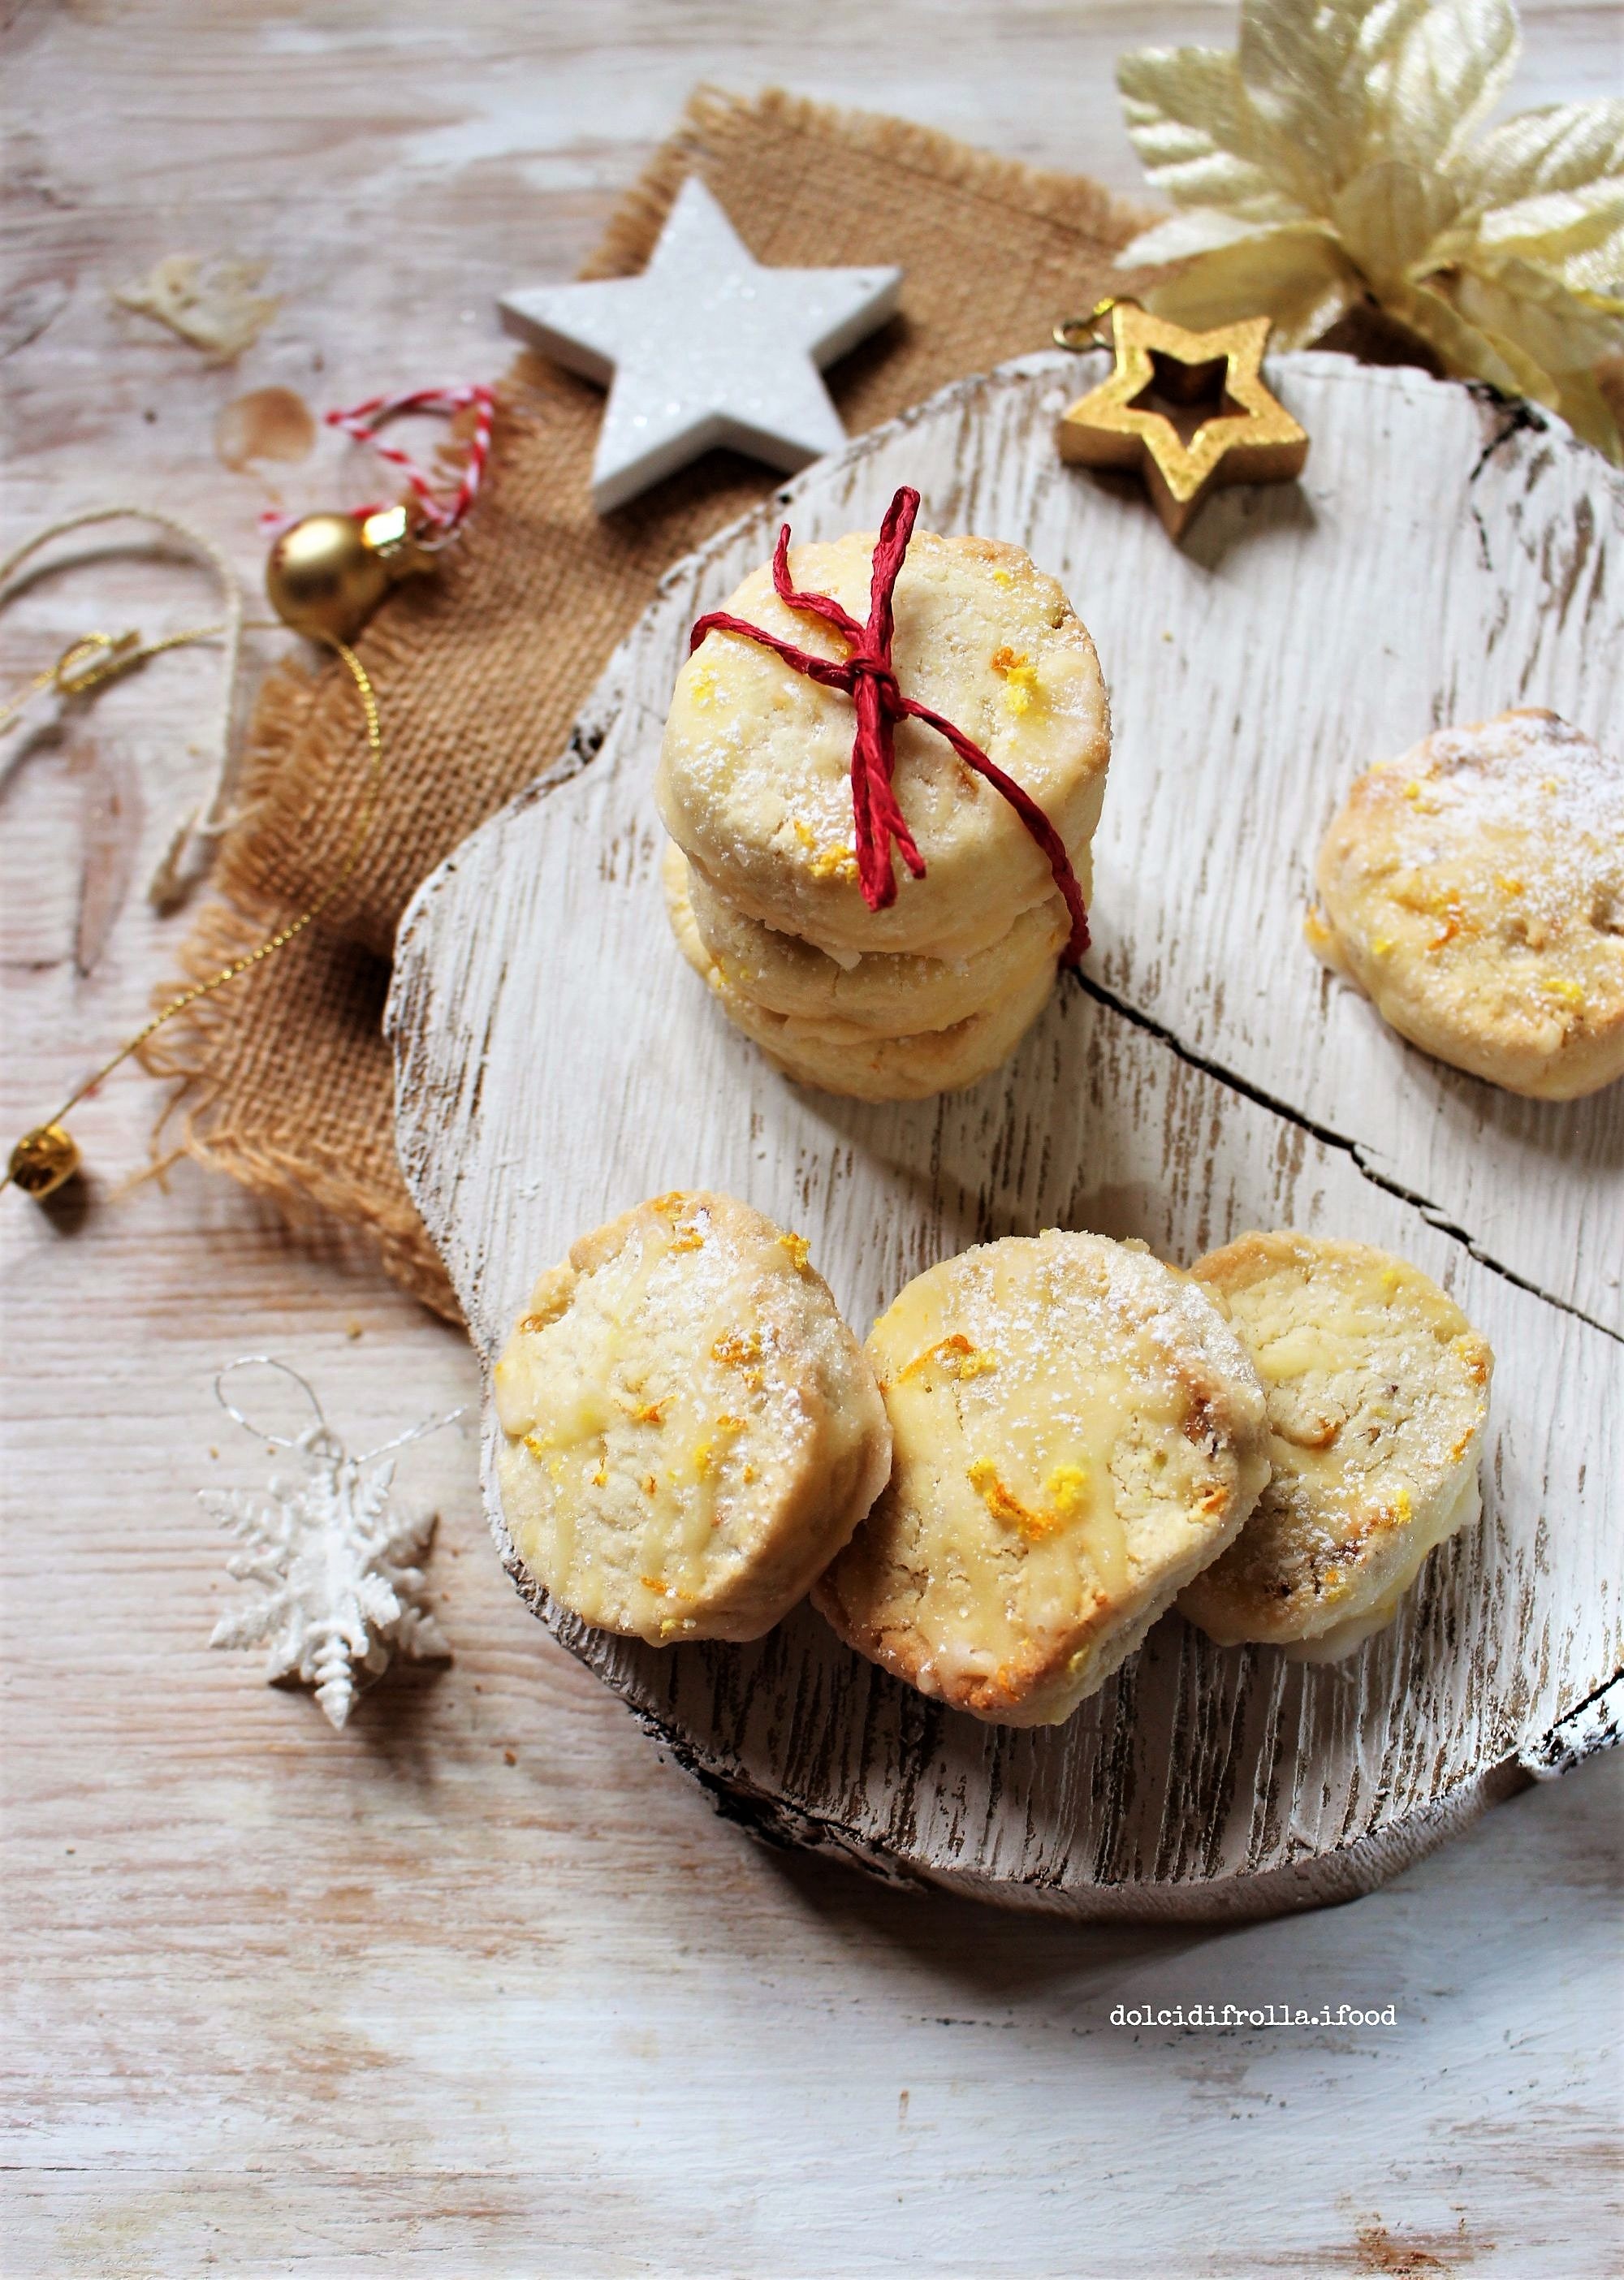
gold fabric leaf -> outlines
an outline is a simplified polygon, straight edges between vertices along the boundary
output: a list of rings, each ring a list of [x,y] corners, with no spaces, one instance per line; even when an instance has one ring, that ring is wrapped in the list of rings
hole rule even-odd
[[[1333,202],[1330,217],[1336,235],[1366,277],[1379,291],[1386,282],[1421,273],[1436,265],[1428,258],[1432,244],[1458,220],[1460,198],[1447,178],[1396,159],[1384,159],[1365,168]]]
[[[1241,240],[1189,265],[1183,273],[1157,289],[1152,300],[1156,312],[1193,330],[1206,330],[1232,320],[1240,311],[1273,319],[1272,344],[1287,349],[1310,345],[1365,296],[1364,281],[1329,236],[1311,227]]]
[[[1447,367],[1459,373],[1468,372],[1510,395],[1521,395],[1555,408],[1559,392],[1555,381],[1511,341],[1493,336],[1462,316],[1448,299],[1427,286],[1399,285],[1386,298],[1384,305],[1438,352]]]
[[[1499,100],[1510,81],[1520,45],[1516,13],[1509,0],[1437,0],[1412,12],[1384,81],[1385,142],[1393,154],[1420,168],[1442,167],[1453,158],[1476,125]]]
[[[1269,226],[1239,220],[1229,214],[1210,207],[1176,215],[1135,237],[1118,257],[1121,266],[1153,266],[1181,260],[1248,240],[1255,240],[1275,234]],[[1320,233],[1320,226],[1307,220],[1297,227]]]
[[[1618,432],[1615,411],[1602,386],[1595,368],[1562,374],[1559,409],[1574,432],[1603,451],[1609,449],[1608,439]]]
[[[1521,203],[1624,179],[1624,98],[1552,106],[1523,113],[1489,130],[1458,163],[1456,170],[1466,196],[1474,205],[1509,220]]]
[[[1374,298],[1435,350],[1449,371],[1574,411],[1582,435],[1618,458],[1624,443],[1592,366],[1624,349],[1624,101],[1551,106],[1482,129],[1508,84],[1520,45],[1513,0],[1242,0],[1237,50],[1156,50],[1124,56],[1117,72],[1129,130],[1151,180],[1181,211],[1126,248],[1122,262],[1182,265],[1146,297],[1151,308],[1181,322],[1212,327],[1251,314],[1272,314],[1282,347],[1313,340],[1359,298]]]
[[[1274,139],[1251,108],[1234,57],[1209,49],[1144,50],[1121,58],[1117,74],[1128,132],[1151,183],[1177,206],[1220,209],[1243,221],[1284,221],[1301,218],[1303,211],[1274,177],[1281,161]]]
[[[1555,374],[1590,366],[1617,345],[1618,327],[1604,312],[1592,310],[1531,263],[1509,259],[1490,276],[1467,270],[1457,281],[1452,298],[1461,314],[1484,332],[1515,343],[1545,374]]]
[[[1485,255],[1514,253],[1549,270],[1570,287],[1616,297],[1624,292],[1624,183],[1607,183],[1522,202],[1514,208],[1484,217],[1478,235]]]

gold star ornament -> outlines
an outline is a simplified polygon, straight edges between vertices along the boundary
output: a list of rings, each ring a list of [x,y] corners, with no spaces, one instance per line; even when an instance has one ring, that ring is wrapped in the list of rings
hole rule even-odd
[[[1138,470],[1169,534],[1178,539],[1212,489],[1232,484],[1293,480],[1305,466],[1310,438],[1264,383],[1260,367],[1271,320],[1261,316],[1203,332],[1189,331],[1130,302],[1109,304],[1115,367],[1108,379],[1064,412],[1057,430],[1061,459],[1097,468]],[[1083,345],[1070,325],[1056,332],[1067,346]]]

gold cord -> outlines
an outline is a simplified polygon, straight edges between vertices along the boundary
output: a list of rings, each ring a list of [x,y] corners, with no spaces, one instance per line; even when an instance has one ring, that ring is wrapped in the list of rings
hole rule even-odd
[[[365,667],[350,645],[332,636],[324,636],[350,673],[357,687],[365,717],[369,760],[368,787],[362,811],[342,864],[319,897],[303,913],[252,950],[170,1000],[70,1096],[41,1132],[58,1128],[71,1110],[170,1020],[279,951],[315,921],[352,875],[376,818],[381,790],[381,743],[380,717],[375,690]],[[15,1150],[0,1182],[0,1190],[13,1182],[19,1165]],[[88,645],[82,642],[73,644],[51,674],[58,673],[64,661]],[[182,639],[201,637],[195,632],[152,647],[173,646]],[[108,636],[88,636],[91,644],[107,643]],[[121,669],[110,664],[107,672]]]
[[[220,637],[230,630],[224,620],[212,625],[185,628],[147,643],[135,629],[116,636],[99,632],[88,633],[70,643],[55,663],[27,682],[21,694],[0,709],[0,732],[9,727],[35,693],[52,684],[63,698],[76,698],[158,655],[182,646]]]
[[[165,511],[135,504],[116,504],[67,515],[37,531],[0,560],[0,603],[12,598],[12,582],[26,565],[59,537],[121,521],[139,521],[163,529],[210,566],[219,585],[225,605],[224,620],[212,632],[222,642],[224,671],[220,708],[212,743],[214,774],[201,805],[179,820],[148,887],[149,899],[162,911],[183,901],[196,871],[190,859],[201,846],[219,837],[234,820],[228,809],[233,772],[233,736],[243,626],[243,604],[240,582],[227,555],[204,533]],[[63,699],[73,698],[152,655],[204,637],[204,628],[193,628],[149,644],[134,633],[115,637],[93,634],[73,644],[50,672],[36,677],[20,700],[0,713],[0,731],[14,720],[30,697],[53,682]],[[63,572],[77,566],[71,558],[51,566]]]

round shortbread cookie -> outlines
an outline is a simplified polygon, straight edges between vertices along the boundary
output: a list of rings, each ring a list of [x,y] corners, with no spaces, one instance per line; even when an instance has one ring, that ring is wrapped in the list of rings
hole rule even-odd
[[[998,1001],[945,1028],[890,1038],[838,1019],[817,1021],[772,1013],[733,984],[712,957],[698,930],[683,878],[668,867],[665,877],[668,913],[681,954],[706,982],[726,1017],[791,1079],[837,1095],[874,1102],[924,1098],[976,1084],[1005,1060],[1046,1005],[1053,989],[1057,968],[1047,959],[1021,982],[1007,989]]]
[[[1374,1247],[1286,1233],[1249,1234],[1197,1262],[1193,1274],[1223,1298],[1264,1383],[1268,1406],[1273,1475],[1239,1539],[1180,1596],[1180,1610],[1224,1645],[1258,1640],[1284,1645],[1296,1660],[1338,1660],[1392,1620],[1428,1552],[1481,1514],[1478,1475],[1492,1365],[1490,1349],[1452,1301],[1417,1268]]]
[[[896,728],[894,787],[927,870],[916,881],[896,857],[897,901],[871,913],[858,886],[850,774],[856,719],[850,698],[808,679],[746,637],[712,630],[679,673],[665,730],[655,793],[667,830],[729,902],[750,917],[828,950],[967,955],[999,938],[1019,913],[1057,895],[1047,860],[1008,803],[921,722],[904,720]],[[1090,840],[1099,815],[1110,747],[1108,706],[1093,643],[1059,587],[1014,545],[915,531],[896,589],[893,661],[902,691],[940,712],[1036,800],[1075,859]],[[860,534],[793,550],[789,566],[797,588],[831,594],[860,621],[867,617],[874,536]],[[840,659],[845,645],[828,626],[780,602],[766,566],[744,581],[727,610],[813,653]]]
[[[1624,1075],[1624,765],[1547,710],[1522,710],[1433,734],[1404,757],[1375,766],[1356,782],[1320,847],[1316,873],[1320,908],[1308,919],[1308,939],[1319,956],[1364,990],[1392,1028],[1436,1058],[1515,1092],[1552,1100],[1579,1098]]]
[[[568,1262],[543,1275],[493,1375],[496,1407],[505,1438],[496,1460],[504,1514],[520,1559],[550,1596],[595,1626],[660,1645],[684,1639],[759,1637],[796,1604],[871,1505],[889,1471],[889,1430],[871,1368],[806,1255],[805,1243],[727,1195],[688,1192],[652,1199],[574,1244]]]
[[[1051,1229],[1037,1238],[1004,1238],[939,1264],[907,1285],[866,1341],[893,1428],[894,1465],[889,1488],[813,1591],[813,1602],[850,1645],[923,1691],[988,1721],[1025,1726],[1061,1722],[1133,1652],[1182,1587],[1235,1537],[1267,1475],[1265,1398],[1241,1341],[1202,1289],[1136,1244]]]
[[[863,1031],[894,1036],[948,1028],[1054,967],[1067,936],[1067,915],[1057,897],[1021,913],[998,941],[971,955],[952,959],[882,951],[833,956],[812,944],[767,926],[735,910],[672,842],[667,844],[665,870],[669,906],[685,892],[699,936],[725,981],[770,1013],[807,1020],[840,1020]],[[1086,851],[1075,866],[1085,902],[1091,892],[1091,863]]]

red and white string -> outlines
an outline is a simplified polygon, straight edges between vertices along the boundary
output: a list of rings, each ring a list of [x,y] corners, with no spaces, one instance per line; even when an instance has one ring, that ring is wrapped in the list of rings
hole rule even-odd
[[[357,442],[369,444],[379,456],[402,471],[427,522],[442,536],[448,536],[458,528],[477,497],[488,462],[495,410],[494,390],[486,384],[473,383],[443,389],[425,389],[392,396],[376,395],[350,408],[329,410],[324,416],[326,424],[341,429]],[[389,420],[410,412],[430,412],[452,416],[472,406],[477,411],[474,428],[459,482],[449,502],[439,496],[430,478],[406,451],[382,440],[378,431]]]
[[[416,536],[431,543],[448,538],[458,529],[476,498],[485,474],[490,449],[495,407],[494,390],[486,384],[472,383],[372,397],[351,407],[331,409],[323,415],[324,424],[337,428],[403,471],[422,518]],[[410,412],[438,413],[451,417],[471,407],[476,412],[473,431],[459,482],[450,499],[441,497],[429,475],[406,451],[381,439],[378,431],[389,420]],[[277,507],[261,513],[259,525],[267,536],[278,536],[299,519]],[[364,519],[389,502],[374,502],[351,511]]]

